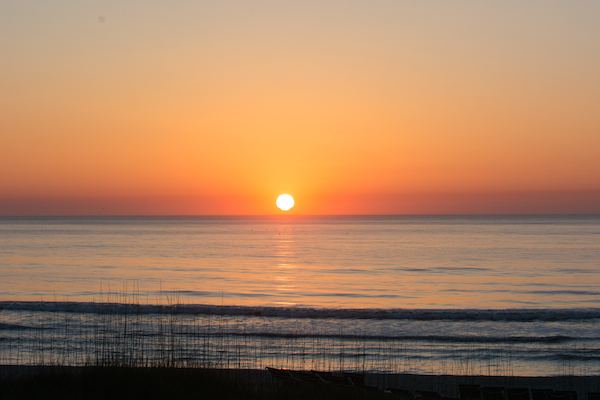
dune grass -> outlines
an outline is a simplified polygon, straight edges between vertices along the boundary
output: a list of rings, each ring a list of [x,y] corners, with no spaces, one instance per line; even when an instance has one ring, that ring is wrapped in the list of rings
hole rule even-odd
[[[89,304],[82,310],[76,303],[62,302],[42,303],[37,311],[20,311],[0,310],[0,323],[4,327],[0,333],[0,365],[22,365],[63,367],[82,366],[87,367],[150,368],[263,370],[268,367],[302,370],[372,372],[390,374],[464,375],[514,376],[513,348],[510,343],[448,343],[432,341],[417,354],[408,342],[401,337],[367,336],[358,332],[325,332],[303,329],[282,331],[275,319],[256,317],[251,330],[246,323],[253,317],[227,316],[219,312],[219,306],[198,312],[194,307],[179,303],[177,298],[167,297],[159,299],[149,312],[143,303],[137,287],[130,291],[125,287],[122,292],[105,292],[97,303]],[[557,375],[598,375],[597,366],[584,357],[585,349],[572,349],[564,348],[565,357],[556,362]]]

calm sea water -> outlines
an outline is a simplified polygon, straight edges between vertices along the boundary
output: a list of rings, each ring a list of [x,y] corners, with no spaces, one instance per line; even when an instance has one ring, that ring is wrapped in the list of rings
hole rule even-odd
[[[181,363],[200,362],[186,352],[198,353],[198,336],[219,358],[204,354],[201,362],[227,362],[227,366],[363,369],[392,372],[510,374],[541,375],[600,373],[600,216],[349,216],[341,217],[117,217],[0,218],[0,363],[40,363],[60,357],[65,363],[80,364],[90,360],[89,347],[99,344],[99,329],[114,340],[109,352],[124,355],[123,329],[140,333],[130,347],[143,348],[147,363],[164,356],[164,349],[152,338],[163,337],[163,325],[175,322]]]
[[[279,305],[344,308],[545,308],[596,307],[600,300],[600,216],[391,216],[357,217],[307,217],[289,218],[245,217],[132,217],[4,218],[0,219],[0,295],[3,300],[60,300],[97,301],[109,292],[131,291],[134,284],[153,303],[167,301],[167,296],[182,302],[235,305]]]

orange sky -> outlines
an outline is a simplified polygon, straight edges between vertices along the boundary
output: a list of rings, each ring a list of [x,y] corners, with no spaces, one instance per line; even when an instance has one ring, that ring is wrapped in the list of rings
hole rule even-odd
[[[595,2],[511,1],[484,4],[480,2],[324,1],[285,2],[275,1],[134,1],[0,2],[0,215],[135,214],[276,214],[275,199],[279,193],[290,193],[297,199],[292,214],[494,213],[600,213],[600,4]]]

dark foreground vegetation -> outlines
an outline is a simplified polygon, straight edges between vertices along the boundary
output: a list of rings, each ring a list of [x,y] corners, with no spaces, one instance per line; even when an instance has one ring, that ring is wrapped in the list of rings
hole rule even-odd
[[[313,400],[328,399],[432,400],[600,400],[600,376],[513,377],[389,374],[366,374],[337,372],[295,371],[282,369],[254,370],[157,367],[121,367],[7,366],[0,366],[0,399],[145,399],[212,399],[235,400],[239,399],[292,400],[308,399]]]
[[[263,371],[216,370],[200,369],[158,368],[85,367],[77,369],[49,368],[17,374],[5,374],[0,380],[0,399],[171,399],[250,399],[282,399],[286,400],[305,399],[389,399],[398,397],[375,388],[357,387],[346,385],[333,385],[316,382],[297,382],[278,379]]]

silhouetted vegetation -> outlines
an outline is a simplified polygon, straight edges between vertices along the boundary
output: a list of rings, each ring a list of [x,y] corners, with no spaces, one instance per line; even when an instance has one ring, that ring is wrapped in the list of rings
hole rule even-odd
[[[344,385],[298,382],[287,384],[269,376],[265,371],[215,370],[199,369],[160,368],[85,367],[77,370],[52,368],[18,377],[6,377],[0,380],[0,399],[157,399],[217,399],[221,400],[254,399],[278,400],[323,399],[384,399],[401,398],[374,388],[355,387]]]

